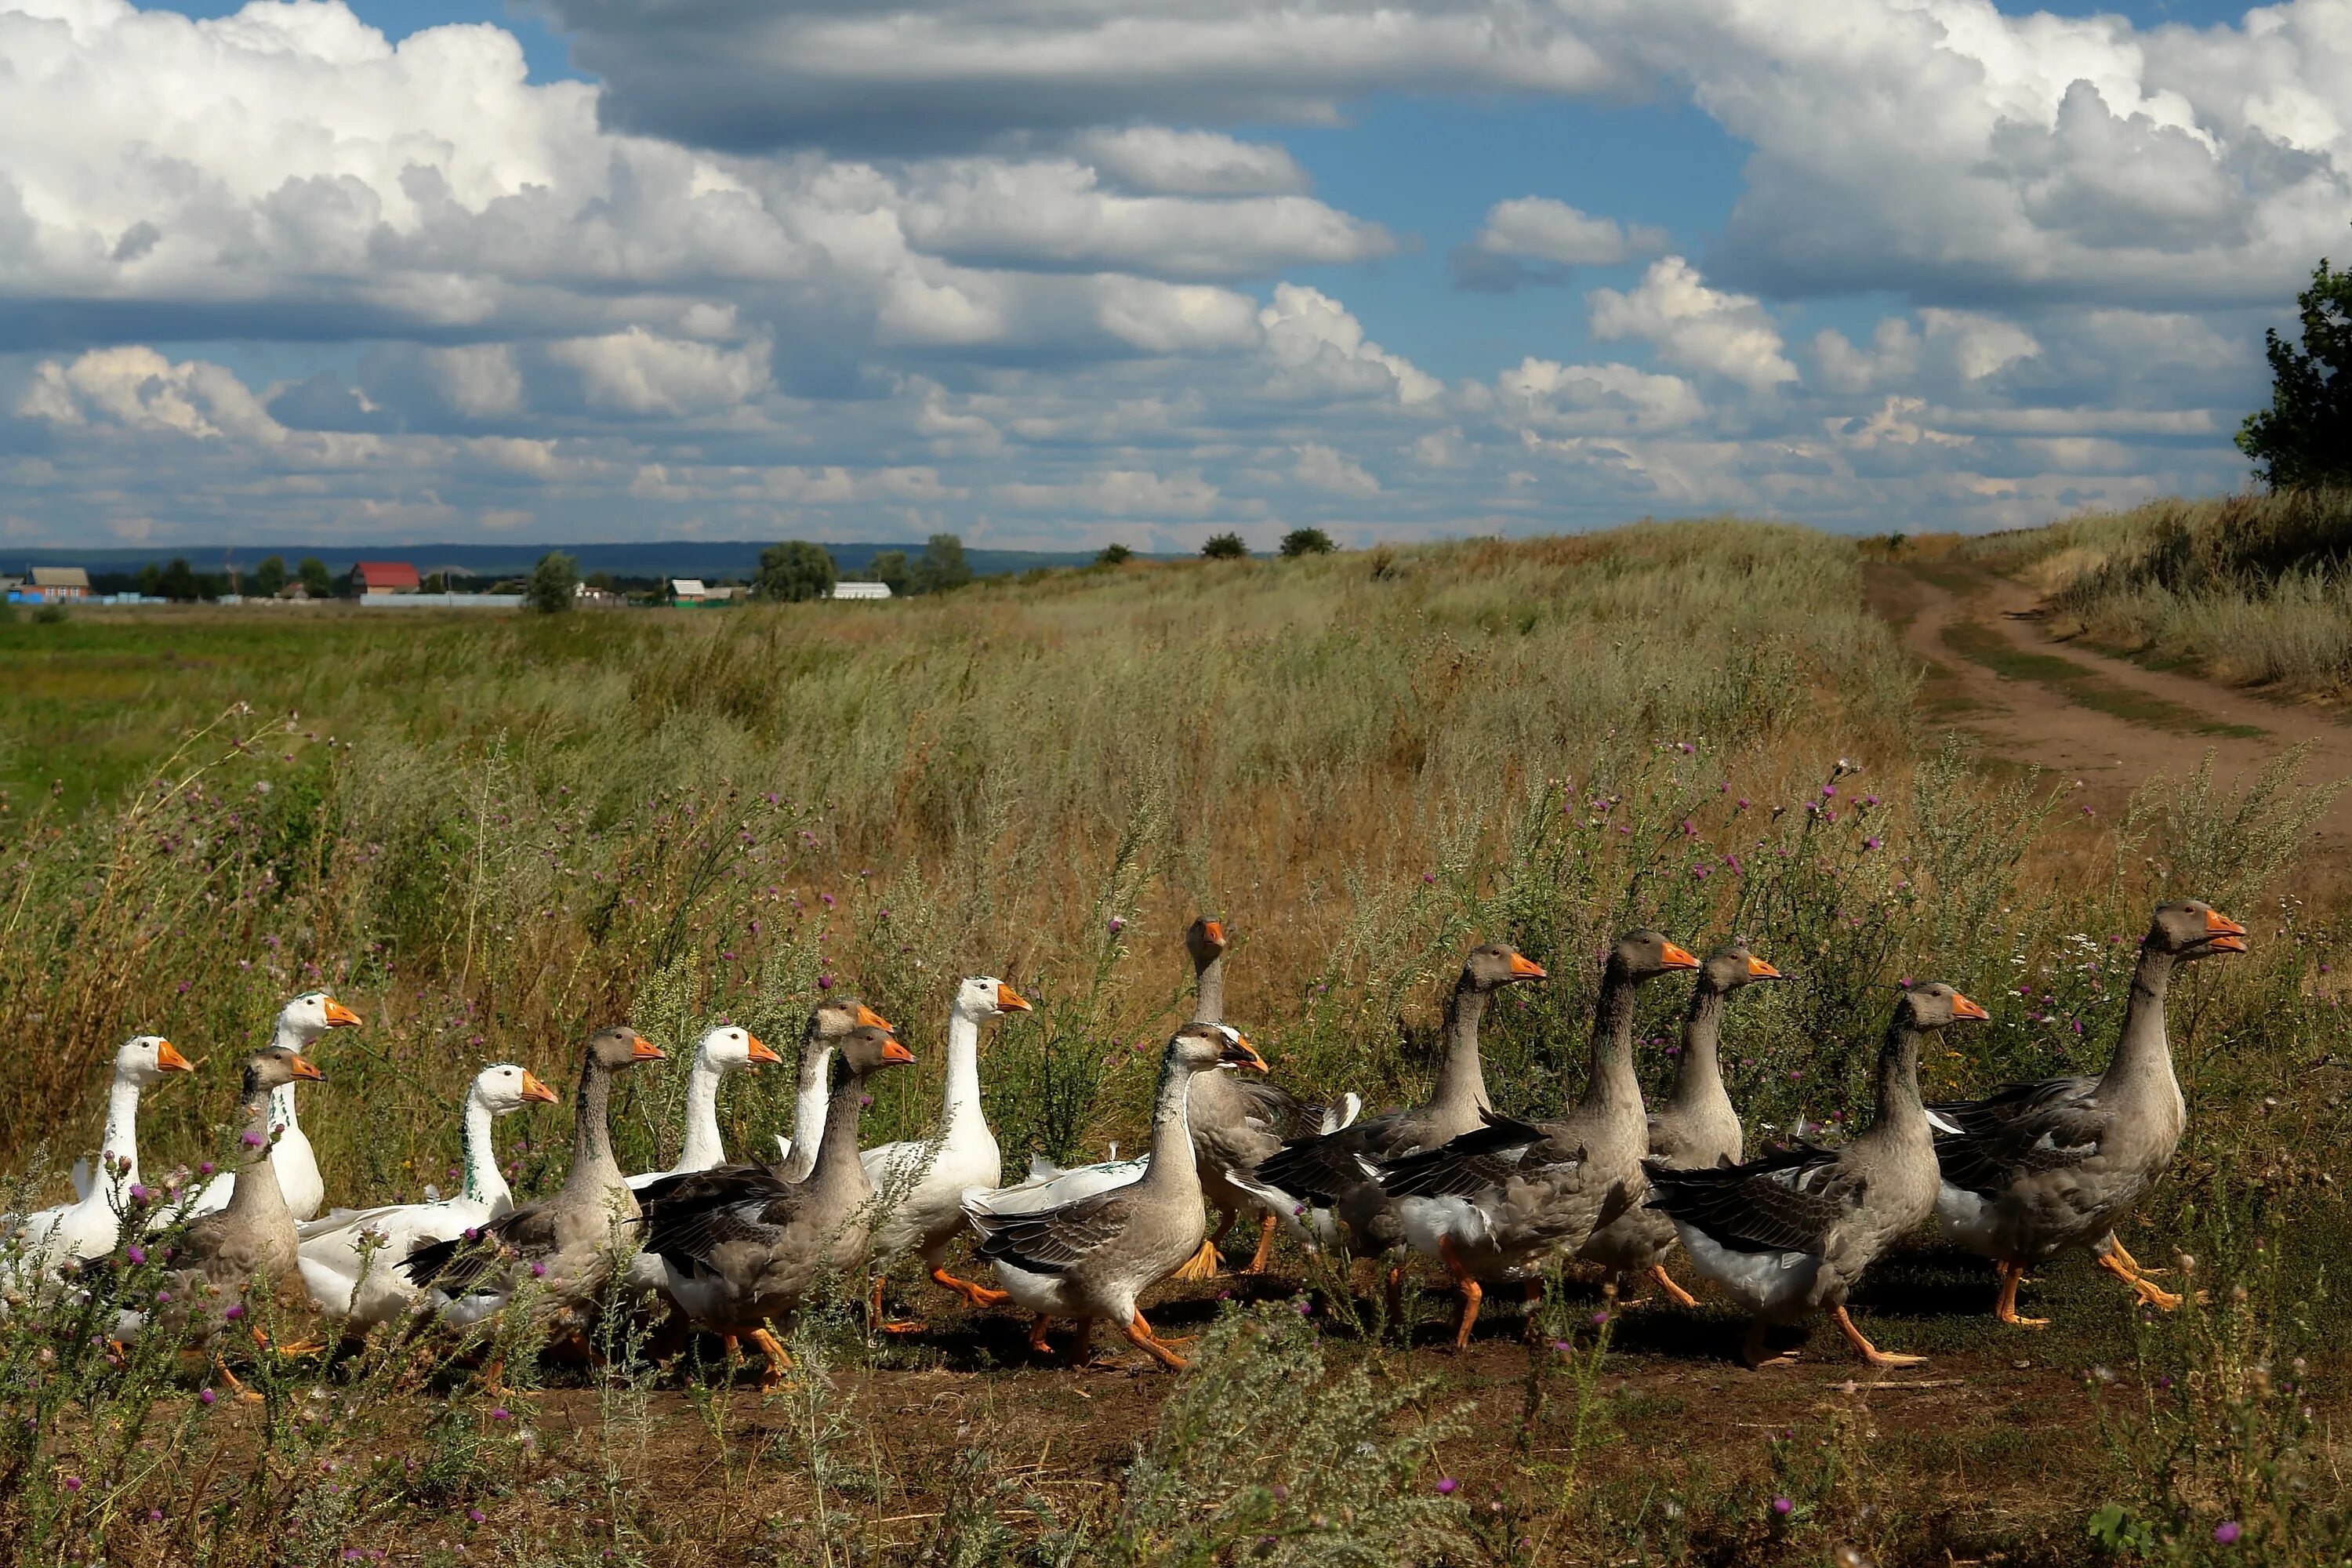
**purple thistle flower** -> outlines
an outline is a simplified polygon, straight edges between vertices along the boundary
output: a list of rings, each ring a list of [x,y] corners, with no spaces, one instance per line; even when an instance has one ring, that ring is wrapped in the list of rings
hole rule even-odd
[[[68,1493],[77,1493],[82,1489],[83,1481],[78,1475],[68,1475],[63,1478],[62,1485]]]
[[[143,1265],[148,1259],[143,1248],[135,1244],[126,1247],[125,1255],[128,1260],[134,1265]]]
[[[2234,1521],[2224,1521],[2216,1526],[2212,1532],[2212,1539],[2219,1544],[2226,1546],[2232,1545],[2238,1542],[2242,1534],[2241,1526]]]
[[[1435,1485],[1435,1489],[1440,1495],[1450,1496],[1458,1489],[1459,1483],[1454,1477],[1440,1477]]]
[[[1123,918],[1115,915],[1109,918],[1108,924],[1109,932],[1115,935],[1124,931],[1125,922]]]
[[[1776,1515],[1784,1517],[1792,1512],[1793,1503],[1788,1497],[1777,1497],[1772,1500],[1771,1509]]]
[[[535,1261],[530,1266],[530,1272],[533,1279],[542,1279],[546,1276],[547,1270],[544,1263]]]
[[[208,1406],[215,1402],[216,1395],[214,1390],[208,1387],[200,1391],[198,1397],[201,1404]]]
[[[476,1509],[468,1509],[466,1515],[469,1521],[477,1524],[485,1522],[487,1517],[482,1510]]]
[[[263,1134],[250,1131],[241,1133],[241,1142],[247,1147],[259,1147],[265,1141]]]
[[[245,1309],[242,1303],[232,1303],[223,1312],[224,1320],[234,1321],[243,1317]]]
[[[491,1408],[488,1414],[490,1419],[498,1421],[505,1421],[511,1418],[511,1413],[506,1408],[502,1406]]]

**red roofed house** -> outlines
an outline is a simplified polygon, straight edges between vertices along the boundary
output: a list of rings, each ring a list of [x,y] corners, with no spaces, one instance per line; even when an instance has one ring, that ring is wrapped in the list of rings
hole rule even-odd
[[[420,587],[419,574],[414,565],[406,563],[359,562],[353,567],[353,575],[362,593],[416,593]]]

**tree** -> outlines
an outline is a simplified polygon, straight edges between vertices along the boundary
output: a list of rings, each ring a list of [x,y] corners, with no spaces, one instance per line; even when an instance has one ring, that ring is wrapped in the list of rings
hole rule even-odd
[[[1101,550],[1096,557],[1095,564],[1101,567],[1114,568],[1123,565],[1132,558],[1133,551],[1123,543],[1114,542]]]
[[[877,552],[868,564],[867,576],[869,580],[880,582],[887,585],[894,595],[902,595],[908,591],[912,576],[912,566],[905,551],[893,549]]]
[[[1203,557],[1213,560],[1244,559],[1249,554],[1247,545],[1237,532],[1228,532],[1211,537],[1203,545],[1202,551]]]
[[[962,586],[972,581],[973,574],[967,562],[960,537],[951,533],[935,533],[929,538],[923,554],[914,565],[910,587],[917,594],[945,593]]]
[[[137,590],[142,597],[153,598],[162,597],[162,570],[151,562],[142,566],[137,575]]]
[[[752,586],[761,599],[781,602],[799,602],[822,599],[830,595],[839,575],[831,555],[820,545],[803,541],[786,541],[763,549]]]
[[[1327,531],[1316,527],[1303,527],[1287,531],[1280,542],[1278,552],[1282,558],[1294,559],[1311,554],[1326,554],[1333,552],[1336,547]]]
[[[255,568],[252,576],[252,593],[260,597],[274,597],[284,586],[287,580],[287,567],[282,556],[273,555],[263,559]]]
[[[158,592],[162,597],[176,603],[193,602],[202,597],[202,587],[185,558],[174,558],[163,568],[159,580]]]
[[[2235,440],[2273,490],[2352,481],[2352,268],[2336,270],[2323,258],[2313,276],[2312,287],[2297,296],[2302,330],[2300,348],[2286,342],[2274,328],[2266,334],[2266,352],[2273,377],[2273,405],[2246,417]]]
[[[573,608],[579,579],[575,558],[560,552],[550,552],[539,560],[530,574],[525,594],[528,607],[539,613],[551,614],[569,612]]]
[[[298,565],[297,575],[309,596],[315,599],[323,599],[331,595],[333,589],[332,580],[325,564],[318,557],[304,557]]]

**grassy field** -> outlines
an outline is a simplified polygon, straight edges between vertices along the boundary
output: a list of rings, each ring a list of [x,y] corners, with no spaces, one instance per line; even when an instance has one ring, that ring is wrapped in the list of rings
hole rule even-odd
[[[2284,697],[2342,700],[2352,694],[2352,491],[2239,496],[2204,502],[2160,501],[2130,511],[2081,517],[2042,530],[1996,536],[1967,545],[1965,555],[2023,577],[2048,595],[2054,607],[2095,641],[2162,667],[2186,667],[2231,683],[2262,687]]]
[[[513,619],[194,612],[2,624],[0,1013],[26,1048],[0,1057],[0,1164],[42,1202],[94,1132],[102,1061],[132,1032],[164,1032],[208,1065],[142,1113],[151,1165],[213,1150],[233,1094],[227,1064],[292,991],[324,984],[368,1021],[334,1037],[303,1115],[335,1203],[415,1196],[456,1163],[457,1096],[483,1060],[515,1059],[563,1082],[589,1028],[624,1017],[677,1058],[615,1102],[624,1165],[650,1169],[674,1152],[688,1044],[721,1016],[789,1043],[820,987],[847,986],[900,1023],[923,1064],[878,1094],[868,1138],[917,1132],[935,1112],[946,997],[956,974],[999,973],[1039,1005],[993,1037],[982,1072],[1007,1163],[1133,1145],[1188,973],[1177,934],[1202,910],[1236,932],[1229,1009],[1293,1088],[1390,1104],[1423,1087],[1443,988],[1474,940],[1510,939],[1555,975],[1489,1015],[1487,1076],[1503,1110],[1549,1114],[1580,1090],[1598,952],[1611,932],[1650,922],[1699,949],[1738,933],[1802,982],[1738,1004],[1726,1065],[1755,1140],[1855,1111],[1896,979],[1948,979],[1996,1014],[1926,1069],[1930,1089],[1961,1091],[2103,1062],[2119,1018],[2118,960],[2160,896],[2200,895],[2253,926],[2254,952],[2177,988],[2172,1037],[2194,1110],[2189,1146],[2131,1243],[2144,1258],[2194,1251],[2213,1305],[2150,1324],[2076,1258],[2043,1282],[2062,1326],[2026,1343],[1986,1320],[1990,1272],[1930,1250],[1896,1259],[1871,1287],[1864,1321],[1956,1369],[1895,1390],[1849,1384],[1833,1351],[1803,1377],[1755,1378],[1723,1361],[1728,1311],[1624,1313],[1563,1280],[1526,1341],[1507,1311],[1463,1359],[1420,1351],[1444,1300],[1417,1297],[1404,1324],[1369,1321],[1329,1268],[1286,1253],[1273,1281],[1181,1291],[1161,1316],[1205,1333],[1192,1376],[1112,1380],[1024,1368],[1012,1319],[939,1311],[933,1336],[869,1344],[845,1309],[798,1325],[803,1383],[765,1401],[667,1330],[620,1323],[604,1368],[542,1367],[543,1388],[502,1405],[443,1346],[256,1369],[258,1411],[205,1406],[159,1348],[116,1370],[97,1347],[18,1312],[1,1324],[0,1527],[9,1557],[26,1562],[427,1563],[1783,1563],[2086,1560],[2095,1526],[2147,1562],[2339,1563],[2352,1547],[2342,1431],[2347,1096],[2341,911],[2304,907],[2290,873],[2316,798],[2283,773],[2241,788],[2193,774],[2151,782],[2120,817],[2087,816],[2057,783],[1997,767],[1914,714],[1916,671],[1864,604],[1854,546],[1802,531],[1725,521],[1270,562],[1130,565],[898,603]],[[754,1149],[790,1122],[789,1073],[731,1084],[720,1113],[730,1148]],[[569,1154],[557,1116],[508,1123],[517,1189],[550,1186]],[[1645,1001],[1643,1072],[1663,1084],[1678,997]],[[2021,566],[2080,546],[2000,545]]]

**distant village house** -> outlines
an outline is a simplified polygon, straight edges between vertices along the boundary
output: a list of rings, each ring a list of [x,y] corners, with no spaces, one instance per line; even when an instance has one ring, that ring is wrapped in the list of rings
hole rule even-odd
[[[362,594],[413,594],[419,590],[421,584],[419,574],[413,564],[402,562],[359,562],[352,567],[352,577]]]
[[[887,583],[870,581],[840,581],[835,584],[831,597],[839,600],[886,600],[891,597],[891,590]]]
[[[28,582],[12,593],[11,596],[36,603],[58,603],[84,600],[89,596],[90,587],[87,570],[78,567],[35,567],[30,570]]]

